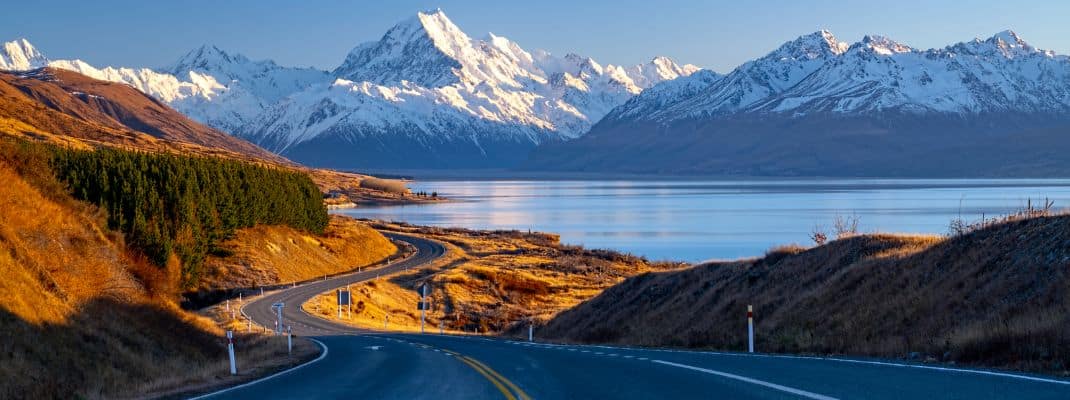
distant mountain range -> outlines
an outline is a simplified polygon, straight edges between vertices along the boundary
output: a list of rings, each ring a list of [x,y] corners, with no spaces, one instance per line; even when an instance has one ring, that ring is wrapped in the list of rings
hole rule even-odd
[[[0,57],[0,70],[27,70],[45,66],[73,70],[98,79],[127,83],[198,120],[307,165],[343,168],[391,167],[419,168],[438,167],[474,168],[511,166],[520,163],[537,144],[564,141],[583,134],[606,113],[652,85],[694,73],[699,68],[659,57],[646,64],[629,67],[600,64],[589,58],[570,53],[561,58],[542,51],[529,52],[506,38],[490,34],[483,39],[471,39],[440,10],[420,13],[391,28],[380,40],[356,46],[335,71],[281,67],[271,61],[255,61],[208,46],[195,49],[170,66],[157,69],[97,68],[78,60],[50,61],[25,40],[6,43]]]
[[[159,69],[97,68],[78,60],[50,61],[25,40],[6,43],[0,53],[0,70],[27,70],[47,66],[76,71],[98,79],[127,83],[197,120],[305,164],[341,168],[459,168],[514,167],[533,170],[687,174],[738,176],[1062,176],[1070,171],[1070,58],[1031,46],[1011,31],[935,49],[919,50],[882,36],[867,36],[853,45],[840,41],[826,30],[804,35],[724,75],[660,57],[633,67],[607,66],[573,53],[560,57],[538,50],[529,52],[508,39],[492,34],[473,40],[438,10],[415,15],[391,28],[380,40],[358,45],[334,71],[283,67],[271,61],[253,61],[209,45],[193,50],[173,64]]]
[[[1033,47],[1009,30],[986,39],[957,43],[941,49],[919,50],[881,36],[867,36],[855,44],[842,43],[825,30],[791,40],[767,55],[744,64],[725,76],[700,73],[656,86],[613,110],[584,136],[568,143],[549,145],[539,149],[525,168],[539,169],[746,176],[1070,176],[1070,58]]]

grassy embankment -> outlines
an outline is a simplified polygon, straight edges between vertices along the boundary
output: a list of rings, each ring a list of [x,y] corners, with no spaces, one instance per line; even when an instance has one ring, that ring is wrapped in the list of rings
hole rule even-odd
[[[105,398],[167,395],[252,378],[258,374],[293,364],[319,351],[309,342],[299,342],[295,356],[285,355],[285,340],[240,332],[236,340],[240,376],[229,377],[222,327],[233,322],[210,310],[207,318],[182,310],[176,304],[181,292],[191,284],[191,277],[204,277],[221,253],[229,252],[223,259],[244,260],[257,264],[257,272],[275,279],[318,273],[331,262],[363,262],[394,250],[386,239],[362,225],[347,220],[332,220],[322,236],[292,227],[269,227],[257,223],[244,228],[219,222],[219,214],[187,213],[191,210],[205,210],[197,199],[224,199],[213,185],[182,185],[178,168],[190,164],[183,160],[168,165],[168,158],[142,171],[165,172],[173,180],[151,187],[167,194],[143,205],[109,191],[118,186],[93,182],[125,182],[121,190],[152,194],[137,185],[159,178],[140,175],[125,181],[111,174],[114,165],[56,171],[74,160],[134,160],[151,155],[130,155],[116,158],[116,153],[86,153],[56,161],[55,148],[6,139],[0,142],[0,178],[4,183],[0,204],[0,283],[0,329],[6,334],[0,350],[0,398]],[[285,255],[260,253],[272,239],[291,243],[292,249],[280,244],[277,250],[315,259],[310,270],[286,271]],[[193,229],[222,241],[200,242],[187,234]],[[194,270],[185,261],[198,259],[198,248],[210,253]],[[230,269],[212,277],[222,283],[239,274]],[[247,175],[272,180],[271,172],[255,172]],[[287,216],[267,212],[262,218],[282,220]],[[134,225],[125,225],[121,215],[133,215]],[[208,235],[228,227],[234,229],[230,234]],[[141,206],[161,208],[148,214]],[[230,166],[208,162],[200,167]],[[92,177],[72,172],[93,171]],[[291,178],[285,173],[277,176],[284,181]],[[162,248],[164,257],[152,257]],[[239,181],[236,186],[256,187]],[[318,191],[307,194],[318,199]]]
[[[680,268],[679,264],[649,262],[644,259],[609,251],[591,250],[560,244],[557,235],[511,231],[479,231],[422,227],[400,224],[374,223],[374,228],[407,233],[440,241],[446,245],[449,253],[428,268],[408,271],[352,286],[354,306],[351,319],[344,318],[340,321],[366,328],[383,329],[387,315],[390,330],[413,331],[419,329],[416,287],[422,282],[429,282],[432,289],[429,297],[432,304],[427,321],[429,329],[437,331],[440,321],[449,332],[519,333],[529,319],[538,325],[551,318],[558,312],[573,306],[630,276],[645,272]],[[333,320],[337,315],[334,291],[318,296],[302,306],[306,311]]]
[[[122,235],[108,229],[101,210],[72,199],[45,177],[33,185],[8,162],[0,161],[0,181],[5,182],[0,204],[0,279],[0,323],[5,339],[0,346],[0,398],[100,398],[133,397],[171,392],[193,384],[203,387],[229,380],[222,331],[212,320],[183,311],[176,306],[177,280],[124,246]],[[261,370],[277,368],[300,361],[298,357],[280,356],[284,343],[257,336],[239,336],[237,351],[243,379]],[[44,165],[28,165],[23,167],[40,168]]]
[[[1070,363],[1070,267],[1070,216],[1030,212],[1023,216],[985,222],[952,237],[908,235],[870,234],[847,237],[816,247],[789,246],[773,249],[762,258],[706,264],[679,271],[650,273],[631,278],[596,297],[555,317],[539,334],[544,339],[573,342],[743,350],[746,344],[746,305],[754,304],[758,351],[887,357],[1001,367],[1067,375]]]

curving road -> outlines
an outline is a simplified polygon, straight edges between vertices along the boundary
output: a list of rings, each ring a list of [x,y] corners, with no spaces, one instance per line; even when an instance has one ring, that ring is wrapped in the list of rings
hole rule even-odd
[[[285,301],[284,323],[292,326],[295,334],[309,336],[323,343],[329,351],[317,362],[270,379],[215,394],[209,398],[246,399],[328,399],[351,398],[397,399],[607,399],[703,398],[752,399],[1070,399],[1070,381],[1037,376],[856,359],[832,359],[771,355],[529,343],[479,337],[376,333],[343,326],[305,314],[298,306],[312,296],[332,289],[427,263],[444,253],[444,248],[435,242],[407,235],[389,234],[393,239],[409,242],[418,248],[415,256],[374,271],[351,274],[270,294],[248,304],[243,311],[257,323],[270,327],[275,323],[270,304]]]

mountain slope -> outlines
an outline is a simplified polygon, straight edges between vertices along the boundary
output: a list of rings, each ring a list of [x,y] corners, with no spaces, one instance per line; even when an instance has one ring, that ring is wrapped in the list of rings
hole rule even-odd
[[[97,68],[78,60],[49,61],[41,56],[37,63],[72,70],[99,79],[126,83],[166,103],[194,119],[245,139],[307,165],[342,167],[498,167],[516,164],[537,144],[563,141],[583,134],[605,114],[651,85],[694,73],[699,68],[688,65],[681,66],[664,57],[655,57],[649,63],[630,67],[602,65],[589,58],[571,54],[559,58],[544,51],[529,52],[506,38],[489,33],[484,39],[471,39],[440,10],[419,13],[395,26],[378,40],[357,46],[333,72],[279,66],[270,61],[254,61],[209,45],[193,50],[174,63],[161,69]],[[27,54],[39,54],[27,41],[9,43],[12,62],[0,67],[11,71],[30,68]]]
[[[848,46],[824,30],[786,43],[766,56],[744,64],[722,78],[698,74],[652,88],[611,112],[583,138],[563,145],[547,147],[533,156],[528,168],[727,175],[832,176],[1052,176],[1068,173],[1064,152],[1070,144],[1063,134],[1070,125],[1070,58],[1034,48],[1009,31],[940,49],[918,50],[883,37],[869,36]]]
[[[851,237],[806,250],[795,245],[771,250],[764,258],[704,264],[682,271],[647,274],[631,278],[571,310],[564,311],[537,333],[548,339],[653,346],[675,346],[740,350],[746,347],[746,306],[754,305],[757,351],[899,357],[932,357],[937,360],[1026,369],[1065,374],[1070,361],[1070,337],[1063,328],[1068,322],[1070,271],[1068,215],[1012,220],[954,238],[877,234]]]
[[[280,163],[287,161],[246,141],[223,133],[193,121],[157,100],[129,86],[93,79],[77,73],[49,67],[20,73],[0,72],[0,120],[7,121],[5,133],[67,143],[72,139],[150,150],[188,151]]]

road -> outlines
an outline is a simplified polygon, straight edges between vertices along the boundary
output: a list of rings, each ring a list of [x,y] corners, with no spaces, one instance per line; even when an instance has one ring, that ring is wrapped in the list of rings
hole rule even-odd
[[[328,353],[318,361],[279,376],[211,396],[220,399],[332,399],[351,398],[398,399],[705,399],[1070,399],[1070,381],[1045,377],[870,360],[809,358],[805,357],[530,343],[474,336],[399,334],[365,331],[339,325],[303,313],[298,305],[317,294],[348,284],[422,265],[445,253],[441,244],[415,237],[391,234],[392,238],[412,243],[418,250],[413,257],[378,270],[347,275],[269,294],[245,306],[245,313],[256,322],[271,328],[275,319],[269,305],[285,301],[284,323],[292,326],[296,334],[314,338],[325,345]]]

